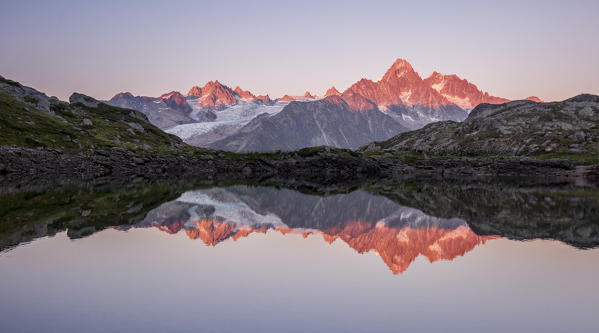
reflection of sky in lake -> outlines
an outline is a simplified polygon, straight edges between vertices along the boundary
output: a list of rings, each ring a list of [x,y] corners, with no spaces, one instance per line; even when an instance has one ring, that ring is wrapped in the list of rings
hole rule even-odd
[[[214,247],[205,246],[201,241],[190,241],[184,233],[170,235],[155,229],[134,229],[126,232],[109,230],[72,242],[63,233],[26,244],[0,255],[0,293],[4,299],[0,306],[0,328],[3,332],[24,331],[215,331],[296,332],[319,331],[552,331],[594,331],[596,327],[596,282],[599,275],[599,249],[582,251],[558,242],[548,241],[515,242],[503,239],[492,240],[453,260],[430,263],[421,256],[402,275],[393,275],[374,253],[359,254],[340,239],[328,245],[320,236],[283,235],[272,230],[264,234],[254,234],[236,241],[227,240]]]

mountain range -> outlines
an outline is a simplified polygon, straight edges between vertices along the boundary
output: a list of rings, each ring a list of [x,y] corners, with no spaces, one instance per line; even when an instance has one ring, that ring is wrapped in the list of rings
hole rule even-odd
[[[482,91],[473,84],[455,75],[445,75],[435,72],[424,80],[405,59],[397,59],[378,82],[363,78],[341,93],[333,86],[322,96],[315,96],[307,91],[301,96],[286,95],[273,100],[267,95],[258,96],[237,86],[234,90],[218,81],[210,81],[203,86],[193,86],[185,96],[175,91],[156,97],[134,96],[129,93],[119,93],[106,103],[115,106],[134,109],[144,113],[153,124],[181,138],[190,145],[238,152],[251,151],[291,150],[317,145],[326,145],[352,149],[373,141],[385,140],[403,132],[420,128],[431,122],[450,120],[463,122],[470,110],[482,103],[500,104],[510,101]],[[540,102],[538,98],[531,96],[529,100]]]

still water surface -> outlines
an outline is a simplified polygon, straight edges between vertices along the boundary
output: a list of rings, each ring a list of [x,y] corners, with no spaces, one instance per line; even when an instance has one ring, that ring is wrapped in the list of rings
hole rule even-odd
[[[323,196],[263,187],[233,186],[183,191],[171,199],[150,207],[133,201],[119,210],[142,217],[133,223],[98,226],[90,221],[103,204],[128,197],[126,193],[96,193],[86,202],[61,203],[58,215],[42,216],[30,230],[11,238],[0,255],[0,332],[131,331],[158,332],[365,332],[426,331],[497,332],[510,331],[597,332],[599,256],[595,199],[587,193],[575,194],[479,189],[469,194],[471,203],[457,202],[469,188],[440,193],[437,188],[362,189],[348,193]],[[505,203],[495,211],[481,204],[499,193],[510,194],[512,205]],[[82,217],[75,223],[67,211],[78,211]],[[62,223],[59,216],[69,216],[70,225]],[[47,193],[40,197],[26,200],[46,200]],[[51,198],[65,198],[63,192]],[[15,210],[19,217],[27,212]]]

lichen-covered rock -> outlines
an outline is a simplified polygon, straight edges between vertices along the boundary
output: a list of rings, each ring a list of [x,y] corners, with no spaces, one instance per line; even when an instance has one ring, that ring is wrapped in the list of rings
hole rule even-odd
[[[72,105],[73,104],[79,103],[85,105],[83,106],[92,107],[97,107],[100,102],[97,100],[89,96],[82,94],[78,93],[74,93],[70,96],[69,101]]]
[[[419,130],[400,134],[386,141],[375,143],[378,148],[383,149],[426,152],[430,153],[454,155],[480,155],[484,154],[505,155],[532,155],[542,153],[588,153],[597,154],[599,150],[599,96],[589,95],[580,95],[562,102],[540,103],[526,100],[509,102],[501,105],[481,104],[475,108],[464,122],[458,123],[450,121],[433,123]],[[371,151],[374,147],[368,146],[361,149]]]

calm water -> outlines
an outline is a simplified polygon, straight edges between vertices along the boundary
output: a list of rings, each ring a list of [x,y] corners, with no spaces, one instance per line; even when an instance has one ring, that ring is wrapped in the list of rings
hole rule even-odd
[[[598,202],[595,190],[561,190],[413,185],[369,187],[342,194],[302,193],[284,189],[238,186],[193,189],[163,186],[100,190],[65,189],[52,192],[3,195],[0,266],[0,332],[80,332],[133,331],[156,332],[393,332],[397,331],[526,332],[598,332],[599,237]]]

